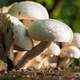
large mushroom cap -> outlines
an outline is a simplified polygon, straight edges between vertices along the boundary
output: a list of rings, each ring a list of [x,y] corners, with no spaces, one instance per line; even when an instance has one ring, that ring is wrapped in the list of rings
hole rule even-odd
[[[9,13],[14,16],[20,16],[18,15],[22,16],[25,16],[36,19],[48,19],[49,17],[48,13],[45,7],[44,8],[41,4],[31,1],[24,1],[22,2],[13,4],[11,8],[9,9]]]
[[[48,19],[46,20],[37,20],[32,23],[28,30],[29,30],[29,33],[32,38],[36,40],[43,41],[49,41],[62,42],[72,42],[73,37],[73,33],[69,26],[68,26],[62,22],[59,21],[54,19]]]
[[[25,27],[16,17],[10,16],[10,19],[13,24],[12,28],[13,28],[14,37],[14,41],[15,45],[25,50],[29,50],[32,49],[32,41],[29,35],[28,36],[28,32]]]

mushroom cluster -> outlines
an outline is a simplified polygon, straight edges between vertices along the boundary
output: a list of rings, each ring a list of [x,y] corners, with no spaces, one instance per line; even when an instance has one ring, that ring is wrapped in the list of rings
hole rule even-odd
[[[11,8],[10,8],[8,12],[12,15],[16,17],[23,22],[23,24],[27,27],[28,31],[29,34],[32,39],[32,40],[36,40],[34,41],[33,42],[33,49],[30,49],[33,51],[35,47],[36,47],[35,44],[36,42],[38,46],[42,42],[43,42],[47,44],[49,44],[47,48],[47,54],[46,52],[46,48],[41,52],[37,52],[36,57],[35,55],[34,57],[35,53],[36,52],[32,52],[32,54],[34,54],[33,57],[29,58],[29,60],[25,60],[28,56],[27,57],[28,52],[25,52],[25,55],[21,54],[23,57],[18,60],[19,62],[16,61],[17,60],[17,56],[15,59],[16,62],[17,62],[16,67],[18,68],[22,68],[23,62],[24,60],[26,66],[25,68],[29,67],[27,66],[32,66],[33,63],[35,65],[37,61],[38,68],[40,68],[40,66],[43,66],[43,62],[44,64],[46,60],[50,65],[50,63],[49,59],[54,59],[53,55],[54,56],[59,56],[61,58],[67,58],[66,61],[69,59],[74,58],[79,58],[80,56],[80,52],[79,48],[75,45],[74,39],[73,41],[74,36],[72,31],[70,27],[62,22],[58,20],[54,19],[49,19],[49,16],[47,11],[45,7],[44,8],[41,4],[31,1],[25,1],[23,2],[13,4]],[[45,55],[46,54],[48,55],[44,58],[40,56],[42,55]],[[18,56],[20,55],[19,53]],[[45,46],[44,44],[43,46]],[[35,49],[37,51],[39,50],[37,50]],[[29,53],[31,53],[30,51]],[[60,47],[61,46],[63,47]],[[52,63],[51,64],[52,66]]]
[[[7,18],[8,16],[10,20],[12,25],[11,27],[13,34],[14,41],[13,39],[12,43],[13,45],[11,47],[8,56],[12,61],[16,69],[25,69],[29,67],[34,67],[38,69],[51,67],[55,67],[54,68],[58,66],[63,67],[69,63],[72,58],[80,58],[80,52],[79,47],[80,47],[78,39],[79,34],[73,34],[73,33],[70,27],[64,23],[58,20],[54,19],[50,19],[49,16],[49,15],[45,7],[38,3],[31,1],[24,1],[22,2],[14,3],[10,8],[8,11],[8,13]]]

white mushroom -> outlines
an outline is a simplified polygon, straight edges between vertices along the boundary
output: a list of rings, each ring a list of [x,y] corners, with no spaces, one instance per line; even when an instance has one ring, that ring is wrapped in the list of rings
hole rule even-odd
[[[35,20],[29,28],[28,31],[29,29],[29,33],[32,38],[39,41],[48,41],[51,42],[49,41],[58,42],[66,42],[71,43],[73,38],[73,33],[71,29],[65,24],[57,20],[52,19],[49,19],[45,20]],[[49,49],[50,49],[53,54],[57,56],[60,55],[60,49],[58,45],[54,43],[52,43]]]
[[[66,46],[61,49],[60,60],[60,62],[58,66],[58,67],[62,68],[60,67],[64,68],[68,68],[73,61],[74,58],[79,59],[80,57],[80,51],[76,46],[72,45],[73,46]]]
[[[49,50],[52,55],[53,57],[53,55],[58,56],[59,56],[61,51],[60,52],[60,47],[55,43],[52,42],[49,48]]]
[[[80,50],[75,46],[70,46],[62,48],[60,57],[64,57],[73,58],[78,58],[76,59],[80,58]]]
[[[80,48],[80,33],[74,33],[73,43],[79,48]]]
[[[32,42],[32,41],[29,35],[28,36],[28,31],[26,30],[24,25],[15,17],[8,15],[9,16],[11,21],[13,25],[12,27],[14,36],[14,44],[19,47],[25,50],[29,50],[32,49],[32,45],[33,47]]]
[[[29,33],[32,38],[39,41],[48,41],[61,42],[67,42],[71,43],[73,38],[73,33],[69,26],[68,26],[65,24],[57,20],[53,19],[48,19],[46,20],[37,20],[32,23],[28,30],[29,30]]]
[[[49,19],[45,20],[37,20],[33,21],[33,22],[29,28],[28,28],[30,36],[34,39],[38,41],[46,41],[51,42],[49,41],[54,42],[66,42],[71,43],[73,39],[73,33],[69,26],[68,26],[65,24],[57,20],[53,19]],[[56,56],[59,56],[60,54],[60,50],[59,46],[55,44],[51,44],[50,48],[49,48],[52,54]]]
[[[12,5],[12,6],[9,10],[8,12],[12,15],[18,17],[18,16],[23,17],[28,17],[32,19],[48,19],[49,17],[48,13],[45,7],[44,8],[41,4],[31,1],[24,1],[22,2],[16,3]]]
[[[73,38],[73,33],[69,26],[68,26],[65,24],[57,20],[52,19],[49,19],[45,20],[36,20],[32,22],[31,26],[29,26],[28,30],[30,35],[32,38],[32,39],[46,43],[46,44],[42,45],[45,46],[47,44],[49,44],[47,47],[47,49],[52,41],[53,42],[67,42],[71,43]],[[26,59],[27,55],[25,55],[22,59],[22,60],[19,60],[21,61],[17,64],[16,68],[19,68],[24,67],[22,66],[25,64],[26,60],[23,59]],[[40,54],[41,50],[40,49],[44,50],[42,48],[44,47],[41,46],[40,48],[39,45],[36,46],[38,47],[34,47],[30,52],[27,53],[30,53],[35,50],[38,50],[38,54],[37,52],[36,56]],[[59,51],[58,54],[55,50],[53,54],[58,55],[61,53]],[[58,50],[60,50],[58,46],[55,48]],[[23,65],[23,60],[24,62],[24,63]],[[36,53],[35,51],[34,54]],[[39,49],[37,48],[39,47]],[[30,57],[29,59],[31,59]],[[53,47],[54,49],[54,46]]]

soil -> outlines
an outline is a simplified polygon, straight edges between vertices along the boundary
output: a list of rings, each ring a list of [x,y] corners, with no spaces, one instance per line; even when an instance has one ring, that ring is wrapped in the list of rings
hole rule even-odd
[[[72,69],[73,68],[65,69],[55,69],[51,68],[47,69],[37,70],[33,68],[30,68],[25,71],[21,70],[17,70],[16,72],[16,70],[10,71],[4,74],[0,75],[0,80],[80,80],[80,71],[79,67],[75,67],[75,70],[74,68]]]

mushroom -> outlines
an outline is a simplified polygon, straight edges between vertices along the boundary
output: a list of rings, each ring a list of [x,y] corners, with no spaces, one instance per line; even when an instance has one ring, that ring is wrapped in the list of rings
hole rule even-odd
[[[73,45],[68,45],[70,46],[66,46],[61,49],[60,60],[61,58],[60,64],[59,62],[59,67],[68,68],[71,63],[72,63],[74,58],[77,59],[79,59],[80,57],[80,51],[77,47]]]
[[[13,51],[15,46],[18,46],[14,49],[21,50],[26,50],[27,51],[32,49],[33,45],[32,39],[30,37],[27,30],[24,25],[24,24],[20,22],[17,18],[12,16],[8,14],[7,16],[11,22],[12,26],[11,27],[12,33],[13,31],[13,35],[14,41],[13,39],[12,45],[9,52],[8,56],[10,60],[14,63],[15,56],[14,57],[15,53]],[[14,65],[15,65],[16,64],[14,64]]]
[[[62,48],[60,57],[67,57],[74,58],[78,58],[76,59],[80,58],[80,51],[77,47],[72,45],[73,46],[64,47]]]
[[[52,42],[49,48],[49,50],[51,54],[51,56],[55,56],[53,55],[58,56],[59,56],[61,52],[60,49],[60,48],[56,43]]]
[[[30,25],[28,29],[29,33],[32,38],[33,39],[39,41],[43,42],[41,43],[46,42],[44,43],[48,44],[52,42],[55,42],[53,43],[58,42],[67,42],[71,43],[73,38],[73,33],[69,26],[68,26],[62,22],[59,21],[54,19],[48,19],[44,20],[37,20],[33,21],[31,25]],[[18,65],[17,63],[17,68],[19,68],[23,66],[23,61],[26,62],[27,56],[26,54],[19,63]],[[41,51],[39,52],[39,50],[37,54],[35,51],[35,53],[33,52],[34,55],[36,53],[36,57],[39,53],[40,54]],[[36,49],[37,48],[33,48],[30,53],[29,51],[30,54],[34,49]],[[38,46],[37,49],[38,50],[42,49],[43,48],[39,47],[41,49],[38,49]]]
[[[24,2],[15,3],[12,5],[8,12],[10,14],[16,17],[22,21],[26,26],[27,29],[29,24],[30,25],[33,20],[38,19],[49,19],[49,16],[47,11],[45,7],[38,3],[31,1],[22,1]],[[34,42],[35,44],[34,45],[38,43],[39,42]],[[20,53],[19,55],[21,55]],[[21,50],[21,49],[20,48],[20,50]]]
[[[11,46],[14,44],[14,41],[16,45],[26,50],[30,50],[32,47],[32,41],[28,34],[28,33],[24,26],[19,20],[14,17],[11,16],[7,14],[2,14],[1,12],[0,17],[0,52],[1,50],[0,55],[0,60],[1,60],[5,63],[7,64],[5,65],[9,65],[6,67],[10,67],[8,66],[12,64],[8,64],[8,59],[11,57],[9,55]],[[14,36],[14,40],[13,38]]]
[[[43,41],[48,41],[51,42],[49,41],[60,42],[67,42],[71,43],[73,39],[73,33],[69,26],[68,26],[62,22],[59,21],[54,19],[48,19],[44,20],[37,20],[33,21],[31,25],[29,26],[28,30],[30,35],[34,40]]]
[[[23,23],[22,23],[15,17],[8,15],[10,17],[11,23],[14,25],[12,26],[14,37],[14,44],[19,47],[23,49],[24,50],[31,50],[33,46],[32,40],[31,39],[28,33],[28,32],[25,27]]]
[[[26,25],[28,25],[29,24],[31,19],[34,19],[32,20],[37,19],[49,19],[49,16],[47,11],[45,7],[40,4],[36,2],[30,1],[25,1],[17,3],[16,3],[12,5],[13,6],[9,9],[8,13],[19,18],[20,19],[24,21],[22,22]]]
[[[45,7],[44,8],[41,4],[31,1],[22,1],[24,2],[15,3],[13,4],[11,8],[10,8],[8,12],[10,13],[8,14],[10,14],[17,17],[18,16],[27,17],[37,19],[48,19],[49,17],[48,13]]]
[[[56,43],[52,42],[50,46],[48,46],[50,47],[46,49],[48,50],[44,53],[43,54],[42,58],[43,58],[40,63],[38,67],[38,69],[46,68],[53,67],[53,68],[57,67],[56,56],[59,56],[60,54],[60,48]],[[46,57],[45,55],[46,53]]]

